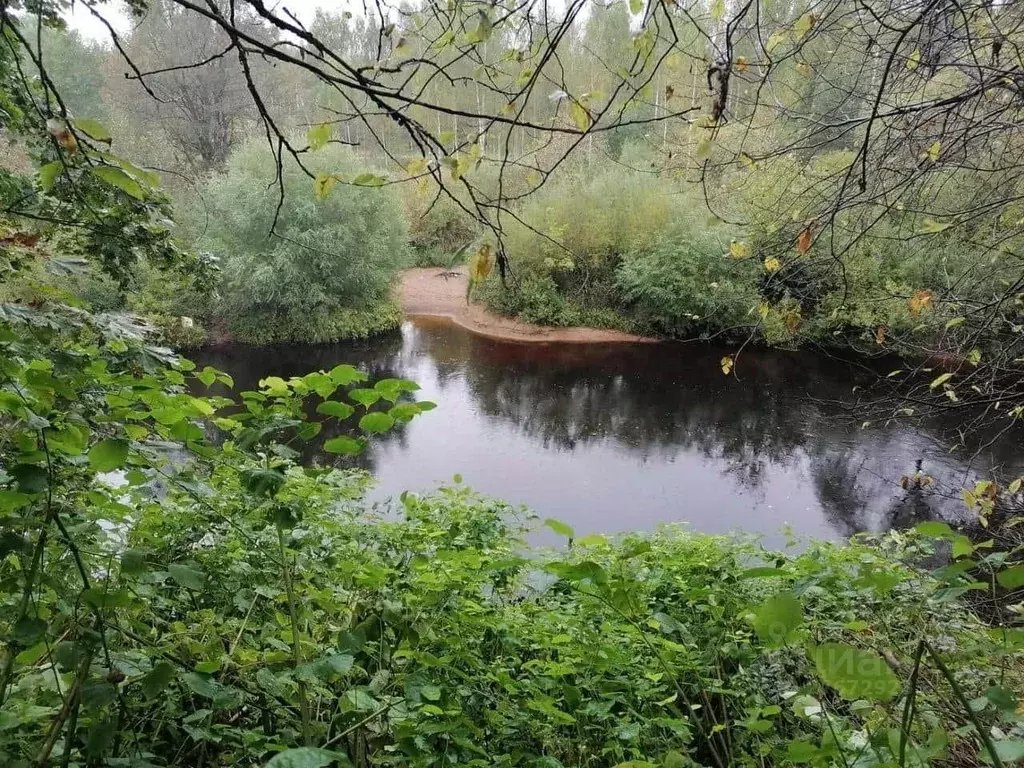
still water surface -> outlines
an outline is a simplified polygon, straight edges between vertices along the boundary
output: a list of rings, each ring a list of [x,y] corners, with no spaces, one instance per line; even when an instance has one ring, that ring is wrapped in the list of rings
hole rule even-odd
[[[260,377],[300,375],[347,361],[377,378],[393,376],[413,379],[423,387],[416,398],[434,401],[439,407],[373,443],[362,462],[379,480],[373,498],[382,501],[405,490],[426,491],[458,474],[475,489],[570,523],[579,535],[650,529],[660,523],[685,521],[700,532],[754,531],[777,543],[786,525],[799,535],[842,539],[856,532],[908,526],[927,518],[953,519],[964,513],[957,489],[994,466],[1021,467],[1024,453],[1010,436],[972,458],[966,450],[953,452],[940,426],[861,428],[862,416],[844,405],[855,385],[869,383],[872,375],[861,368],[813,355],[760,350],[743,353],[739,380],[721,375],[722,349],[688,344],[534,345],[499,342],[476,336],[442,319],[416,318],[404,322],[401,332],[360,343],[264,348],[225,346],[192,355],[197,361],[232,373],[239,391],[256,387]],[[923,497],[909,494],[898,485],[901,474],[913,474],[917,460],[939,483]],[[339,460],[313,446],[304,458],[325,464]]]

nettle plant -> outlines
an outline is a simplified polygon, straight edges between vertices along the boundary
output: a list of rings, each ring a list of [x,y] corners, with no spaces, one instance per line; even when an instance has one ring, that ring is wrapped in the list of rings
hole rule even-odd
[[[366,478],[353,471],[297,468],[292,442],[316,437],[325,422],[359,418],[349,431],[324,442],[326,452],[352,456],[364,450],[367,437],[387,431],[434,406],[410,400],[414,382],[387,378],[367,387],[365,374],[347,365],[287,381],[271,377],[238,399],[195,396],[192,390],[217,383],[232,386],[231,377],[146,345],[138,327],[72,310],[4,306],[0,334],[0,621],[4,639],[0,668],[0,754],[5,765],[174,764],[173,752],[201,762],[210,742],[222,756],[249,755],[256,761],[283,749],[289,729],[266,728],[262,738],[238,723],[243,714],[260,722],[296,712],[297,743],[312,741],[318,683],[336,678],[351,666],[352,657],[316,655],[308,609],[313,585],[307,583],[300,597],[296,583],[307,551],[326,544],[299,539],[302,518],[314,511],[324,514],[361,494]],[[280,631],[257,651],[245,640],[247,631],[265,632],[279,621]],[[303,414],[309,400],[316,399],[321,421],[307,421]],[[288,681],[273,682],[278,663],[290,669]],[[328,621],[318,631],[333,634],[337,628]],[[240,621],[231,607],[244,600]],[[199,746],[192,754],[181,739]]]

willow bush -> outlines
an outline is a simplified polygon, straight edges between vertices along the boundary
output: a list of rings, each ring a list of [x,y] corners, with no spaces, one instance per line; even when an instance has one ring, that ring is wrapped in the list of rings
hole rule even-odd
[[[209,225],[199,243],[222,260],[221,301],[213,312],[225,318],[229,332],[243,340],[263,343],[298,340],[322,341],[365,335],[396,326],[399,318],[389,295],[395,271],[407,261],[407,234],[400,203],[390,188],[372,186],[378,180],[364,173],[349,150],[328,145],[307,161],[312,172],[341,176],[327,195],[314,194],[314,181],[293,162],[285,158],[283,199],[274,184],[274,164],[265,145],[254,141],[233,152],[224,173],[211,178],[203,196],[207,210],[200,212]]]

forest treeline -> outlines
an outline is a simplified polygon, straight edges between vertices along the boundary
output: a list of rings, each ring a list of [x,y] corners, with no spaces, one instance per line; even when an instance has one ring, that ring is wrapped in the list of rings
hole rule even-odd
[[[942,366],[886,376],[885,416],[905,419],[930,408],[964,409],[963,430],[983,440],[994,419],[1010,430],[1021,412],[1020,122],[1024,12],[1018,2],[916,0],[567,3],[433,2],[302,20],[258,0],[77,3],[109,33],[102,47],[66,31],[64,2],[0,3],[0,392],[0,764],[17,768],[381,767],[678,768],[749,766],[1009,766],[1024,760],[1024,644],[1018,504],[1024,478],[982,480],[961,494],[981,540],[936,520],[843,547],[807,541],[801,551],[668,529],[649,536],[583,536],[553,517],[542,522],[561,542],[552,552],[530,548],[520,512],[454,483],[426,496],[405,492],[386,511],[364,499],[369,478],[350,464],[380,436],[432,415],[415,382],[338,365],[286,378],[273,374],[237,394],[231,375],[175,354],[127,307],[182,334],[186,315],[258,342],[362,335],[396,322],[388,291],[395,269],[410,262],[466,262],[474,294],[535,321],[622,324],[677,336],[716,335],[791,345],[809,341],[943,357]],[[934,484],[920,471],[902,481],[910,495]],[[725,374],[744,366],[739,352],[721,359]],[[320,436],[313,461],[303,463],[303,447]]]
[[[671,36],[626,2],[595,4],[568,23],[553,77],[520,101],[508,102],[508,87],[535,74],[524,41],[544,17],[528,17],[523,26],[483,30],[470,60],[434,16],[411,9],[393,19],[317,10],[308,30],[344,58],[408,81],[436,107],[410,105],[451,153],[436,162],[424,158],[399,121],[368,103],[358,111],[311,72],[254,57],[247,72],[224,49],[231,41],[211,20],[162,0],[112,44],[88,41],[75,31],[44,28],[38,42],[72,113],[102,122],[120,150],[163,172],[179,213],[178,233],[188,246],[215,257],[218,289],[211,298],[137,270],[126,301],[162,325],[178,345],[202,341],[204,325],[248,341],[323,340],[363,335],[395,326],[398,314],[387,287],[403,265],[464,262],[483,246],[505,263],[473,291],[495,309],[540,324],[610,326],[655,336],[853,347],[862,353],[1009,364],[1017,337],[1018,222],[1013,137],[987,169],[972,154],[992,159],[997,121],[974,144],[964,143],[969,119],[942,124],[917,116],[937,100],[961,98],[975,86],[952,47],[962,25],[954,20],[943,49],[930,26],[885,60],[885,24],[839,8],[761,4],[757,23],[726,4],[678,19]],[[874,131],[895,147],[878,168],[880,190],[855,203],[842,199],[863,164],[864,122],[883,77],[891,82],[882,102],[894,115]],[[80,289],[97,307],[116,308],[126,300],[101,276]],[[257,14],[245,11],[238,22],[252,37],[272,43],[282,35]],[[998,29],[1010,50],[1019,15],[1010,7],[1000,10]],[[266,115],[300,153],[278,152],[267,141]],[[713,56],[724,40],[732,58],[725,92]],[[480,116],[512,114],[517,122],[502,133]],[[616,107],[622,115],[609,130],[601,130],[599,111]],[[995,89],[987,97],[1001,122],[1010,118]],[[618,102],[624,74],[635,87],[630,101]],[[430,56],[444,64],[443,75],[420,62]],[[181,329],[180,315],[195,319],[199,328]],[[585,130],[583,134],[551,132],[562,126]],[[903,115],[902,104],[925,105]]]

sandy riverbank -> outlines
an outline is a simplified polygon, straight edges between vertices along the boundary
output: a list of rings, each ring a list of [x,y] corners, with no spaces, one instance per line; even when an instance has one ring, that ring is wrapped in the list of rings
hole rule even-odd
[[[614,330],[574,327],[570,328],[537,326],[514,319],[493,314],[478,303],[466,304],[466,275],[462,273],[454,275],[441,268],[412,268],[402,274],[399,291],[401,307],[405,314],[445,317],[472,332],[496,339],[520,342],[561,342],[580,343],[625,342],[652,342],[657,340]]]

